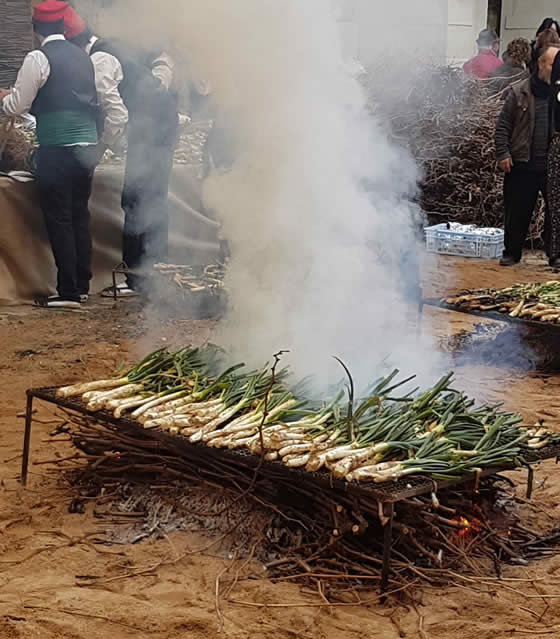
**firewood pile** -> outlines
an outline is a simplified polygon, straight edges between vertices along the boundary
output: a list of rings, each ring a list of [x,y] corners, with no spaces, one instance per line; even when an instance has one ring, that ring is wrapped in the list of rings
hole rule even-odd
[[[380,583],[384,526],[388,522],[382,507],[373,499],[316,483],[311,475],[302,474],[296,478],[272,472],[265,463],[250,466],[232,458],[205,455],[198,450],[179,452],[174,444],[154,438],[149,430],[139,434],[90,416],[64,412],[64,421],[52,434],[68,436],[78,452],[74,456],[52,460],[58,473],[62,470],[73,488],[71,511],[82,512],[84,503],[96,503],[95,512],[106,531],[98,541],[102,543],[129,543],[179,530],[193,531],[203,529],[222,541],[227,538],[234,548],[234,557],[258,560],[255,576],[294,582],[313,590],[329,601],[354,601]],[[560,530],[534,530],[529,522],[521,521],[520,504],[525,504],[510,479],[497,475],[481,479],[473,490],[472,484],[438,490],[435,482],[432,493],[397,502],[393,524],[392,569],[388,593],[401,593],[424,583],[436,585],[458,583],[463,586],[500,575],[505,564],[521,564],[559,552]]]
[[[193,121],[188,115],[180,114],[179,119],[179,129],[177,142],[174,154],[174,164],[183,166],[196,178],[200,180],[204,178],[208,169],[207,162],[206,146],[213,124],[212,120]],[[108,149],[103,156],[101,163],[105,165],[122,165],[125,161],[125,154],[116,154]]]
[[[21,171],[31,171],[32,153],[36,145],[34,132],[26,129],[18,119],[12,119],[0,115],[0,172]]]
[[[201,319],[219,318],[223,313],[227,304],[227,292],[224,286],[225,265],[219,263],[199,266],[163,263],[158,263],[153,266],[154,299],[169,313],[173,314],[177,312]]]
[[[415,74],[412,86],[408,85],[406,96],[384,95],[375,89],[373,73],[369,74],[373,86],[368,89],[372,111],[388,124],[393,138],[402,145],[407,147],[422,168],[423,176],[419,201],[431,223],[451,221],[487,227],[503,227],[503,176],[496,166],[494,138],[495,124],[503,103],[501,95],[489,96],[484,82],[464,74],[461,70],[449,67],[424,67]],[[540,242],[544,228],[544,205],[541,201],[528,236],[531,241]]]

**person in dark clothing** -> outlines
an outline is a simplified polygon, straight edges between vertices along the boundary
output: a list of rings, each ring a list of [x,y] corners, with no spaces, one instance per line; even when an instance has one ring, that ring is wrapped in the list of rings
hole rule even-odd
[[[88,203],[97,153],[96,107],[97,103],[93,66],[88,56],[65,40],[63,15],[68,3],[55,0],[48,0],[34,7],[33,16],[34,31],[41,43],[41,48],[26,55],[12,91],[2,90],[0,94],[3,110],[7,115],[14,116],[30,112],[36,117],[39,147],[36,168],[36,180],[40,203],[57,269],[57,295],[36,301],[38,305],[48,308],[77,307],[87,300],[91,275],[91,244]]]
[[[560,268],[560,57],[558,48],[551,48],[545,55],[547,65],[552,59],[552,66],[549,79],[551,87],[549,95],[549,136],[550,142],[548,154],[548,194],[551,224],[550,237],[549,264],[556,269]]]
[[[554,18],[548,17],[543,20],[541,24],[538,28],[536,32],[536,38],[543,32],[547,29],[551,29],[555,31],[560,35],[560,24]]]
[[[131,296],[142,290],[146,275],[145,266],[168,260],[168,189],[178,131],[178,102],[176,92],[171,88],[173,77],[173,63],[166,53],[147,51],[116,40],[104,40],[90,34],[84,22],[73,9],[69,8],[66,13],[67,37],[89,54],[94,65],[99,99],[102,109],[105,103],[114,105],[119,100],[128,120],[126,129],[127,153],[124,183],[121,202],[125,215],[123,234],[123,260],[129,268],[125,284],[119,284],[116,292],[118,296]],[[106,112],[103,128],[111,127],[112,119]],[[115,292],[109,286],[102,294],[112,296]]]
[[[511,41],[508,45],[503,57],[505,63],[493,71],[489,75],[488,91],[490,95],[505,94],[505,90],[513,84],[522,81],[530,75],[526,68],[528,64],[530,55],[530,44],[525,38],[518,38]]]
[[[539,194],[543,195],[547,209],[545,225],[545,241],[548,253],[550,220],[548,213],[548,196],[546,182],[546,174],[549,130],[548,105],[549,88],[545,58],[546,54],[539,61],[538,70],[529,78],[510,89],[497,123],[495,138],[498,167],[505,173],[504,183],[505,229],[505,249],[500,265],[508,266],[518,263],[521,259],[523,246]]]
[[[548,44],[551,45],[556,41],[560,41],[560,26],[558,22],[552,18],[545,18],[537,30],[535,38],[531,43],[531,58],[529,64],[529,69],[530,73],[536,72],[537,68],[539,52]]]

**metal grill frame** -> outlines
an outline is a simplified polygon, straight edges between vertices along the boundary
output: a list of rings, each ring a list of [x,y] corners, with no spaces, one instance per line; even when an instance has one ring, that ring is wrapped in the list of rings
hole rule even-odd
[[[381,591],[385,592],[388,586],[392,541],[392,532],[395,504],[403,500],[437,491],[452,486],[466,486],[471,482],[475,487],[476,475],[472,474],[466,475],[459,480],[437,482],[427,477],[419,476],[410,476],[403,480],[378,484],[371,482],[351,483],[333,478],[329,472],[325,471],[310,473],[302,469],[287,468],[281,461],[268,461],[264,463],[268,474],[278,474],[295,481],[303,475],[310,477],[325,489],[345,492],[358,497],[366,497],[377,502],[385,517],[384,528],[383,561],[381,580]],[[26,392],[27,399],[21,473],[21,484],[27,485],[33,413],[33,400],[38,399],[88,417],[100,422],[122,427],[133,433],[148,435],[155,440],[170,444],[179,452],[188,450],[191,457],[194,451],[201,455],[225,458],[238,464],[255,467],[261,463],[260,457],[244,450],[228,450],[212,448],[203,443],[192,443],[182,435],[174,435],[158,429],[146,429],[139,423],[128,418],[115,418],[111,412],[103,410],[93,413],[87,411],[85,403],[75,398],[60,398],[56,396],[57,387],[30,388]],[[534,456],[524,460],[528,470],[527,487],[527,498],[531,498],[533,483],[534,471],[531,465],[550,458],[560,459],[560,445],[547,447],[535,452]],[[515,469],[511,467],[497,467],[484,470],[480,477],[485,477]]]
[[[530,328],[551,331],[556,337],[560,336],[560,325],[517,317],[514,318],[505,313],[500,313],[496,311],[485,311],[474,309],[461,308],[447,303],[443,300],[436,298],[423,298],[420,303],[419,310],[420,317],[422,314],[423,306],[428,306],[450,311],[456,312],[511,324],[520,327]]]

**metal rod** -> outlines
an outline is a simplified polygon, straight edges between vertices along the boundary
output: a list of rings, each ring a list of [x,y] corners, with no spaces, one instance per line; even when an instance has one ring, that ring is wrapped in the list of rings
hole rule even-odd
[[[117,300],[117,290],[116,285],[117,287],[116,280],[116,271],[117,270],[113,269],[112,274],[113,295],[114,302],[118,301]]]
[[[117,292],[117,288],[116,275],[119,274],[127,274],[129,269],[125,262],[120,262],[112,271],[113,296],[114,301],[116,302],[118,298]]]
[[[424,299],[421,293],[420,298],[418,304],[417,327],[417,339],[420,340],[422,336],[423,323],[423,319]]]
[[[21,482],[25,487],[27,482],[28,468],[30,444],[32,421],[32,414],[33,395],[31,391],[27,391],[27,398],[25,420],[24,441],[23,448],[21,472]]]
[[[383,561],[380,587],[381,593],[385,593],[387,591],[389,578],[392,541],[392,533],[394,510],[394,504],[392,503],[383,505],[384,514],[389,518],[385,526],[384,531]],[[384,511],[388,506],[388,513]]]
[[[527,488],[526,497],[527,499],[531,499],[533,490],[534,480],[534,469],[530,466],[528,467]]]

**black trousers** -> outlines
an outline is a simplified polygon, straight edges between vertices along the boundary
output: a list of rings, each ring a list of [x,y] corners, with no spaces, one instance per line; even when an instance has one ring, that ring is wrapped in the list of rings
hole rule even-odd
[[[547,209],[545,223],[545,244],[548,252],[550,229],[550,222],[548,212],[547,179],[545,172],[530,171],[513,167],[512,171],[504,177],[504,194],[505,216],[504,226],[505,232],[505,245],[504,256],[509,256],[517,260],[521,259],[523,247],[536,205],[539,193],[543,195]]]
[[[123,260],[130,269],[137,271],[150,264],[168,261],[168,189],[177,135],[178,118],[176,108],[153,112],[162,114],[160,121],[149,115],[130,114],[128,133],[128,147],[124,183],[121,204],[125,214],[123,234]],[[143,278],[134,273],[127,275],[127,285],[135,290],[142,286]]]
[[[91,275],[91,260],[92,244],[89,226],[90,218],[88,206],[97,154],[96,146],[70,146],[66,147],[44,146],[39,148],[37,156],[36,179],[39,195],[39,202],[44,218],[57,269],[57,290],[60,297],[79,302],[80,294],[88,294]]]

